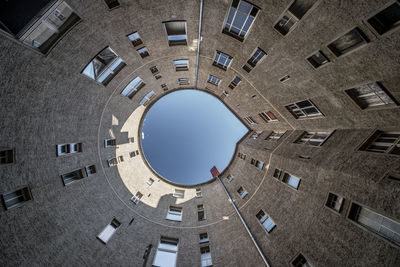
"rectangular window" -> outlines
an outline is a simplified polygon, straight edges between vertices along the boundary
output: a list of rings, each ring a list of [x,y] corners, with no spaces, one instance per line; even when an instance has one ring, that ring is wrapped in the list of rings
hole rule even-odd
[[[255,140],[259,137],[261,133],[258,133],[256,132],[250,136],[249,139],[251,139]]]
[[[81,73],[88,77],[106,86],[118,73],[126,64],[124,62],[110,47],[107,47],[101,51],[85,68]]]
[[[250,116],[243,118],[251,125],[257,124],[257,122]]]
[[[239,151],[238,156],[238,157],[242,159],[243,160],[247,159],[246,158],[246,154],[240,153]]]
[[[120,4],[118,0],[104,0],[110,10],[120,6]]]
[[[326,132],[305,132],[293,143],[302,144],[313,146],[321,146],[328,138],[331,134],[332,133]]]
[[[203,197],[202,193],[201,188],[196,188],[196,197],[199,198]]]
[[[115,166],[124,161],[123,158],[123,156],[119,156],[116,158],[112,158],[107,160],[108,166],[111,167]]]
[[[205,213],[204,208],[202,204],[198,205],[197,204],[198,217],[198,221],[202,221],[205,220]]]
[[[189,60],[187,59],[178,59],[180,60],[175,60],[173,61],[174,67],[176,71],[187,71],[189,68]]]
[[[130,40],[134,47],[138,46],[144,43],[142,42],[144,41],[142,41],[140,36],[138,32],[134,32],[134,33],[127,35],[128,39]]]
[[[181,85],[189,85],[190,83],[189,82],[189,78],[178,78],[178,84]]]
[[[228,70],[227,69],[230,65],[233,58],[231,56],[220,51],[216,51],[216,53],[214,59],[213,65],[218,67],[224,70]]]
[[[148,69],[150,70],[152,74],[155,74],[159,72],[156,66],[153,66]]]
[[[400,173],[390,173],[386,175],[385,178],[389,180],[389,181],[400,182]]]
[[[125,87],[121,93],[121,95],[125,96],[131,99],[132,99],[135,94],[142,88],[146,85],[145,84],[142,79],[138,76],[139,77],[136,77]]]
[[[166,84],[161,84],[161,90],[162,88],[164,92],[168,90],[168,88]]]
[[[72,143],[68,144],[61,144],[57,145],[57,156],[60,156],[75,153],[82,152],[82,143]]]
[[[149,56],[149,54],[148,50],[144,45],[144,47],[137,49],[138,54],[142,57],[140,58],[144,58],[148,56]]]
[[[393,29],[398,27],[400,24],[400,5],[399,1],[394,2],[394,3],[378,13],[376,15],[366,21],[375,29],[377,33],[381,35]]]
[[[311,267],[311,265],[307,260],[302,254],[300,254],[292,261],[292,265],[296,267]]]
[[[88,176],[92,175],[96,173],[96,169],[95,165],[88,165],[90,166],[86,166],[85,169],[87,176]]]
[[[136,156],[136,155],[135,151],[131,151],[133,152],[129,152],[130,157],[132,158]]]
[[[393,105],[399,105],[399,103],[387,90],[381,83],[377,82],[373,82],[367,84],[350,89],[344,91],[352,98],[352,100],[362,109],[373,107],[388,105],[392,104]]]
[[[234,176],[229,174],[227,177],[228,182],[232,182],[234,178]]]
[[[274,229],[276,225],[272,219],[266,214],[265,214],[263,210],[260,210],[257,214],[256,216],[259,221],[266,231],[269,233]]]
[[[319,110],[311,101],[312,100],[302,100],[304,101],[296,102],[296,103],[285,106],[292,114],[296,119],[306,117],[319,116],[323,116],[323,115]]]
[[[180,198],[184,198],[184,196],[185,190],[177,189],[175,189],[173,195],[173,197]]]
[[[279,79],[280,82],[283,83],[289,80],[290,79],[290,75],[287,75]]]
[[[186,21],[169,21],[163,23],[167,36],[169,46],[182,45],[187,45],[186,23]]]
[[[135,195],[131,197],[131,201],[136,204],[138,204],[143,196],[143,195],[142,193],[138,191]]]
[[[116,146],[116,139],[105,139],[104,142],[104,146],[107,147]]]
[[[259,115],[264,121],[268,123],[269,122],[274,122],[278,121],[277,117],[270,111],[264,111],[261,113],[259,113]]]
[[[362,31],[357,27],[352,30],[344,35],[340,37],[328,45],[328,48],[338,57],[344,55],[365,44],[369,43],[368,39]]]
[[[264,165],[264,162],[262,162],[253,158],[252,158],[250,163],[258,168],[258,169],[262,170]]]
[[[360,150],[362,150],[372,152],[391,154],[400,155],[400,132],[388,132],[378,131],[373,134],[361,147]]]
[[[7,149],[9,150],[4,150],[0,151],[0,164],[9,164],[14,162],[14,150],[12,149]]]
[[[321,51],[319,51],[307,58],[307,61],[316,69],[317,69],[322,66],[330,62],[329,58]]]
[[[145,182],[150,186],[154,183],[154,179],[150,178]]]
[[[208,78],[207,82],[208,82],[214,85],[218,86],[220,82],[220,79],[215,76],[211,75],[209,75]]]
[[[287,184],[297,190],[299,186],[301,179],[297,177],[292,175],[285,172],[283,177],[281,181]]]
[[[178,249],[178,244],[179,240],[175,238],[163,237],[161,237],[160,242],[157,249],[152,266],[157,267],[162,267],[166,266],[171,267],[175,267],[176,265]]]
[[[250,73],[250,71],[253,69],[251,68],[247,65],[245,63],[245,66],[244,64],[242,68],[247,72]]]
[[[166,219],[169,220],[178,221],[182,221],[182,209],[183,208],[179,207],[170,206],[168,210],[167,216]]]
[[[208,234],[206,233],[201,233],[200,235],[199,233],[200,243],[200,244],[209,242]]]
[[[338,213],[340,213],[344,202],[344,198],[335,194],[331,193],[329,193],[328,196],[328,198],[325,205],[329,208],[333,210]]]
[[[130,143],[134,143],[134,137],[128,137],[128,142]]]
[[[205,246],[200,248],[201,258],[201,266],[204,267],[208,267],[213,266],[212,264],[212,260],[209,246]]]
[[[392,242],[398,246],[400,246],[400,223],[394,220],[388,218],[378,213],[354,203],[352,203],[350,209],[349,213],[348,218],[353,221],[371,231]]]
[[[249,2],[240,0],[233,0],[227,17],[225,21],[225,25],[222,32],[240,41],[243,41],[251,27],[259,10],[259,8]]]
[[[61,175],[62,180],[64,185],[65,186],[77,181],[86,177],[86,174],[85,169],[80,169],[78,170],[77,170],[67,173]]]
[[[266,54],[262,49],[258,47],[257,49],[252,56],[247,62],[250,66],[254,68],[257,64]]]
[[[1,195],[5,209],[7,210],[21,205],[28,201],[32,200],[32,197],[31,192],[29,187],[27,186],[8,193],[3,194]]]
[[[141,100],[139,103],[141,105],[146,106],[156,95],[154,91],[151,91],[145,95]]]
[[[106,226],[100,233],[97,237],[99,240],[105,244],[107,244],[107,243],[115,233],[120,226],[121,224],[119,221],[114,218],[111,223]]]
[[[280,169],[275,169],[274,172],[273,177],[279,180],[281,176],[282,172],[282,170]]]
[[[32,2],[18,1],[3,1],[1,8],[0,29],[17,39],[21,42],[46,55],[68,31],[81,20],[74,10],[64,1],[51,1],[55,3],[50,6],[46,6],[50,1],[36,1]]]
[[[264,140],[273,141],[277,141],[286,133],[284,132],[273,132]]]
[[[229,86],[229,88],[233,89],[232,90],[241,82],[241,78],[240,78],[237,76],[235,76],[235,77],[231,82]]]
[[[248,193],[243,187],[240,187],[237,191],[241,198],[244,199]]]

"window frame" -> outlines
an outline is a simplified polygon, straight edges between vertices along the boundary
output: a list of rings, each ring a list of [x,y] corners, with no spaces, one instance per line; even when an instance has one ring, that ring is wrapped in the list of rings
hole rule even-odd
[[[188,40],[187,25],[187,21],[185,20],[171,20],[169,21],[163,21],[163,28],[166,36],[167,42],[169,47],[173,46],[186,45],[188,44]],[[183,42],[184,41],[179,41],[173,40],[172,43],[169,37],[166,24],[168,23],[172,23],[174,22],[184,22],[185,24],[185,34],[183,35],[170,35],[173,36],[185,36],[185,44],[183,44]],[[182,42],[182,43],[178,43],[181,42]]]
[[[184,78],[178,78],[178,84],[179,86],[190,85],[190,81],[189,78],[188,78],[182,77]]]
[[[273,131],[263,140],[271,142],[276,142],[280,140],[286,133],[288,131],[282,132],[277,132]],[[279,135],[279,137],[277,138],[274,137],[276,136]]]
[[[339,215],[343,212],[344,208],[344,207],[346,200],[342,195],[335,193],[331,191],[329,191],[326,198],[324,205],[324,207],[336,214]],[[332,207],[329,205],[331,201],[330,198],[331,195],[338,197],[339,207],[340,208],[336,209]]]
[[[327,44],[326,45],[326,46],[332,54],[338,58],[340,58],[350,54],[368,45],[371,41],[368,37],[365,32],[361,30],[359,26],[357,26],[353,28],[344,32],[339,35],[334,39]],[[338,50],[334,45],[334,43],[339,41],[341,39],[353,32],[354,31],[357,35],[357,37],[361,38],[362,42],[357,43],[341,51]]]
[[[15,148],[9,148],[7,149],[1,149],[0,152],[4,152],[4,157],[0,157],[0,166],[5,165],[14,164],[16,162],[15,151],[16,151]],[[3,160],[4,158],[5,163],[1,163]],[[9,152],[10,150],[11,152],[11,153]],[[11,156],[9,155],[10,153],[11,155]]]
[[[299,145],[303,145],[313,147],[319,147],[323,146],[326,141],[330,138],[335,131],[327,132],[312,132],[305,131],[299,135],[299,137],[292,143]],[[313,137],[321,134],[327,134],[325,138],[317,145],[314,145],[310,144],[310,141],[312,141]],[[306,138],[303,136],[310,135],[311,133],[311,135],[304,143],[300,143],[301,140]],[[318,139],[316,140],[320,140],[322,139]]]
[[[189,59],[177,59],[173,60],[173,62],[175,71],[188,71],[189,69]],[[178,63],[180,61],[185,61],[186,64]]]
[[[130,99],[131,99],[146,85],[139,75],[137,76],[131,80],[123,89],[120,93],[120,95],[121,95]],[[131,85],[136,79],[140,79],[139,80],[134,86],[132,85]],[[123,94],[126,89],[127,93]],[[131,90],[128,90],[129,89]]]
[[[385,151],[386,152],[368,151],[367,148],[373,143],[375,143],[375,141],[380,135],[384,133],[389,134],[400,134],[400,130],[396,131],[388,130],[389,131],[383,130],[374,130],[369,136],[369,137],[364,140],[356,149],[356,150],[360,152],[373,153],[373,155],[393,156],[396,157],[400,156],[400,155],[392,153],[387,152],[389,148],[393,148],[389,151],[392,151],[398,144],[400,147],[400,137],[397,138]]]
[[[326,54],[326,53],[321,50],[316,50],[318,51],[315,51],[311,54],[306,57],[305,59],[308,63],[314,70],[318,70],[332,63],[332,61]],[[318,66],[316,66],[309,60],[314,56],[318,54],[321,54],[327,61],[327,62],[322,64]]]
[[[28,185],[22,185],[6,192],[0,194],[3,207],[6,209],[4,210],[8,210],[22,206],[34,200],[33,199],[33,198],[30,186]],[[23,192],[23,194],[21,196],[25,199],[22,201],[20,201],[11,205],[7,205],[7,204],[9,201],[8,199],[7,202],[5,196],[8,195],[15,193],[20,190],[24,191]],[[14,196],[13,200],[15,198]]]
[[[180,199],[184,199],[185,194],[185,190],[183,189],[179,189],[175,188],[172,196],[178,199],[178,198]]]
[[[182,222],[183,214],[183,207],[181,207],[169,205],[167,212],[167,215],[165,219],[171,221]],[[180,218],[175,218],[175,217],[179,217]]]
[[[278,122],[279,120],[277,116],[270,110],[265,110],[263,111],[258,114],[264,121],[264,122],[268,123],[271,122]],[[269,113],[273,114],[272,115],[272,116],[270,115]],[[272,118],[272,117],[273,116],[275,119]]]
[[[263,209],[260,209],[260,210],[255,216],[257,220],[260,225],[268,234],[272,232],[275,228],[277,226],[275,222],[271,217],[269,214],[265,213]],[[272,227],[269,231],[264,224],[264,223],[268,221],[269,220],[273,225]],[[265,214],[260,218],[257,216],[261,213]]]
[[[225,71],[229,68],[232,63],[233,59],[233,57],[228,54],[225,53],[219,50],[215,50],[217,51],[214,54],[213,61],[212,65],[216,67]],[[221,64],[219,60],[221,57],[221,55],[225,55],[227,58],[224,63],[224,64]],[[226,65],[225,63],[228,61],[230,62]],[[218,55],[218,60],[216,59],[217,57]]]
[[[120,227],[121,226],[121,222],[120,222],[115,218],[113,218],[109,224],[104,227],[102,231],[96,236],[97,239],[105,245],[110,241],[112,237]],[[102,237],[102,235],[106,235],[107,234],[110,236]],[[106,233],[110,231],[113,231],[110,233]],[[114,228],[114,230],[110,229],[113,228]]]
[[[301,182],[302,179],[294,175],[293,175],[286,171],[285,172],[284,170],[283,175],[281,175],[282,178],[280,179],[282,183],[286,184],[288,187],[293,189],[294,190],[298,191],[300,186]],[[297,187],[292,186],[294,185],[289,184],[290,178],[293,177],[294,177],[298,179]],[[286,174],[290,176],[288,180],[286,181],[284,181],[284,179]]]
[[[162,267],[154,264],[157,259],[158,251],[161,251],[173,254],[175,255],[174,260],[174,266],[176,266],[177,262],[178,255],[179,249],[179,240],[178,238],[174,238],[163,236],[161,236],[158,242],[158,244],[154,257],[152,265],[154,267]],[[175,247],[175,249],[161,248],[160,247],[161,244],[164,239],[164,244],[168,244],[176,246]]]
[[[241,199],[243,199],[248,195],[248,191],[242,186],[240,186],[237,190],[237,192],[239,195]],[[239,192],[239,190],[240,192],[242,188],[242,193]]]
[[[57,157],[60,157],[69,155],[83,152],[83,144],[80,142],[76,142],[78,143],[71,143],[57,144],[56,147],[56,153]],[[62,147],[65,146],[69,147],[69,152],[62,152]],[[77,150],[72,150],[72,149],[75,145],[77,146]]]
[[[208,77],[207,82],[216,86],[219,86],[221,82],[221,79],[213,75],[209,74]]]
[[[375,27],[370,24],[369,20],[370,20],[377,16],[377,15],[391,6],[397,3],[400,7],[400,3],[398,0],[396,1],[392,1],[386,4],[380,9],[377,11],[371,12],[371,15],[368,16],[368,18],[363,20],[364,24],[374,33],[375,33],[378,39],[380,36],[384,37],[385,35],[390,34],[400,29],[399,25],[393,27],[381,34],[375,29]]]
[[[324,113],[317,107],[311,99],[306,99],[291,103],[284,106],[295,119],[301,119],[320,118],[325,117]],[[309,115],[304,112],[303,110],[305,109],[309,109],[310,108],[315,108],[318,112],[318,114],[313,114]],[[312,105],[305,107],[301,108],[298,104],[305,101],[307,101]],[[300,116],[293,111],[296,110],[297,110],[301,112],[305,116]],[[296,106],[295,109],[291,109],[290,106]]]
[[[139,33],[137,32],[139,31],[134,31],[136,32],[133,32],[129,34],[126,35],[126,36],[133,46],[136,47],[143,44],[143,41]],[[130,36],[134,35],[135,34],[136,34],[140,37],[136,39],[135,40],[131,40]]]

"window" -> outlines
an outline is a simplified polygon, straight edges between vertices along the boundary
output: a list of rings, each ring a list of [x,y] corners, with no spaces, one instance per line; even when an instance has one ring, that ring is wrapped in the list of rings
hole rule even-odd
[[[179,207],[170,206],[168,210],[167,216],[166,219],[169,220],[178,221],[182,221],[182,209],[183,208]]]
[[[86,177],[85,169],[80,169],[61,175],[61,176],[64,186],[65,186],[77,181]]]
[[[176,71],[187,71],[189,68],[189,60],[187,59],[178,59],[180,60],[175,60],[173,61],[174,67]]]
[[[397,221],[388,218],[380,214],[362,206],[354,203],[352,203],[350,209],[349,213],[348,218],[353,221],[371,231],[390,241],[399,246],[400,246],[400,223]]]
[[[248,193],[243,187],[240,187],[237,191],[241,198],[244,199],[245,197]]]
[[[366,21],[374,28],[377,33],[381,35],[393,29],[398,27],[400,24],[399,22],[400,18],[400,5],[399,1],[396,1],[396,2],[384,9],[371,18]]]
[[[307,58],[308,62],[316,69],[330,62],[329,58],[321,51],[319,51]]]
[[[207,82],[208,82],[214,85],[218,86],[220,82],[220,79],[215,76],[211,75],[209,75],[208,78]]]
[[[154,179],[150,178],[145,182],[150,186],[154,183]]]
[[[136,77],[127,85],[121,93],[121,95],[125,96],[131,99],[132,99],[135,94],[142,88],[146,85],[140,77]]]
[[[281,181],[287,184],[297,190],[299,186],[299,184],[301,179],[285,172],[283,177]]]
[[[142,193],[138,191],[135,195],[131,197],[131,201],[136,204],[138,204],[143,196],[143,195]]]
[[[104,142],[105,147],[116,146],[116,139],[105,139]]]
[[[186,25],[186,21],[170,21],[168,22],[163,22],[164,26],[167,36],[169,46],[182,45],[187,45]]]
[[[229,174],[227,177],[228,182],[232,182],[234,178],[234,176]]]
[[[166,84],[161,84],[161,88],[162,88],[164,92],[168,90],[168,88]]]
[[[227,70],[228,66],[229,67],[232,60],[232,57],[229,55],[219,51],[216,51],[216,53],[214,59],[213,65],[218,67],[224,70]]]
[[[249,138],[250,139],[256,140],[261,134],[262,133],[258,133],[256,132],[252,134]]]
[[[400,155],[400,132],[389,132],[377,131],[367,141],[361,146],[360,150],[362,150],[372,152],[391,154]]]
[[[128,142],[130,143],[134,143],[134,137],[128,137]]]
[[[134,47],[138,46],[144,43],[142,42],[144,41],[142,41],[140,36],[138,32],[134,32],[134,33],[127,35],[128,39],[130,40]]]
[[[252,158],[250,163],[258,168],[258,169],[262,170],[264,165],[264,162],[262,162],[253,158]]]
[[[203,197],[202,194],[201,188],[196,188],[196,197],[199,198]]]
[[[49,6],[46,5],[51,1],[43,1],[27,2],[23,1],[13,2],[5,1],[1,7],[2,9],[0,21],[0,29],[21,42],[46,55],[65,34],[75,25],[80,21],[80,17],[75,12],[65,1],[52,1],[56,2]],[[17,14],[16,10],[21,10]]]
[[[239,151],[238,156],[238,157],[242,159],[243,160],[247,159],[246,158],[246,154],[240,153]]]
[[[282,172],[282,170],[280,169],[275,169],[274,172],[273,177],[279,180],[281,176]]]
[[[113,9],[120,6],[120,2],[119,4],[118,0],[105,0],[105,2],[107,5],[109,9]]]
[[[338,213],[340,213],[343,205],[344,199],[344,198],[335,194],[331,193],[329,193],[328,196],[328,198],[325,205],[329,208],[337,212]]]
[[[231,87],[232,91],[241,81],[241,79],[237,76],[235,76],[235,77],[231,82],[229,86],[230,89]]]
[[[158,70],[156,66],[154,66],[150,68],[150,70],[155,78],[158,79],[160,79],[162,77]]]
[[[119,221],[114,218],[111,222],[111,223],[106,226],[100,233],[97,237],[99,240],[105,244],[107,244],[107,243],[111,238],[120,226],[121,224]]]
[[[302,254],[300,254],[292,261],[292,265],[296,267],[311,267],[311,265]]]
[[[199,233],[200,243],[200,244],[209,242],[208,234],[206,233],[201,233],[200,235]]]
[[[61,144],[57,145],[57,156],[60,156],[75,153],[82,152],[82,143],[72,143],[68,144]]]
[[[135,151],[131,151],[133,152],[129,152],[130,157],[132,158],[136,156],[136,155]]]
[[[287,105],[286,107],[292,114],[296,119],[304,117],[320,116],[324,116],[323,115],[319,110],[311,101],[312,100],[302,100],[304,101],[297,102],[293,104]]]
[[[115,166],[124,161],[123,158],[123,156],[118,156],[120,157],[108,159],[107,162],[109,167],[111,167]]]
[[[151,91],[145,95],[141,100],[139,103],[141,105],[145,106],[157,95],[153,92],[155,91]]]
[[[399,105],[398,101],[395,99],[393,97],[381,83],[377,82],[372,82],[374,83],[369,83],[361,86],[346,90],[345,91],[360,108],[363,109],[380,106],[388,105],[390,104]]]
[[[274,27],[278,32],[285,36],[297,23],[310,9],[316,1],[317,0],[295,0],[288,9],[279,20],[277,24]]]
[[[32,197],[30,189],[28,186],[17,189],[17,190],[14,191],[6,193],[1,195],[5,209],[7,210],[21,205],[28,201],[32,200]]]
[[[201,256],[201,265],[202,267],[206,267],[213,266],[212,263],[211,255],[209,246],[205,246],[200,248]]]
[[[258,48],[257,49],[252,56],[247,62],[252,68],[256,67],[256,65],[266,54],[262,49]]]
[[[14,150],[12,149],[7,149],[9,150],[4,150],[0,151],[0,164],[9,164],[14,162]]]
[[[224,28],[222,32],[240,41],[243,41],[251,27],[259,10],[259,8],[252,4],[246,1],[238,0],[233,0],[228,15],[226,19]]]
[[[277,141],[286,133],[284,132],[273,132],[264,140],[273,141]]]
[[[365,44],[369,42],[368,38],[365,35],[357,26],[356,28],[352,30],[344,35],[340,37],[328,45],[328,48],[338,57],[344,55]]]
[[[187,78],[178,78],[178,84],[181,85],[189,85],[190,83],[189,84],[189,79]]]
[[[184,196],[185,190],[177,189],[175,189],[173,195],[173,197],[180,198],[184,198]]]
[[[198,221],[202,221],[205,220],[205,213],[204,208],[202,204],[198,205],[197,204],[198,217]]]
[[[287,75],[279,79],[280,82],[283,83],[290,79],[290,75]]]
[[[148,56],[149,56],[148,50],[144,45],[144,47],[137,49],[138,54],[142,57],[140,58],[144,58]]]
[[[178,244],[179,240],[175,238],[163,237],[161,237],[160,242],[157,249],[152,266],[157,267],[175,267],[176,265],[178,249]]]
[[[259,113],[259,115],[264,121],[268,123],[269,122],[274,122],[278,121],[278,120],[274,114],[270,111],[264,111],[261,113]]]
[[[86,166],[85,169],[87,176],[89,176],[96,173],[96,169],[95,165],[89,165],[91,166]]]
[[[86,76],[103,84],[103,85],[107,85],[118,72],[126,65],[111,48],[107,47],[100,52],[85,68],[82,72]]]
[[[243,118],[251,125],[257,124],[257,122],[250,116]]]
[[[302,144],[313,146],[320,146],[327,140],[331,133],[327,132],[305,132],[293,143]]]
[[[245,71],[249,73],[249,72],[253,69],[248,66],[248,65],[244,64],[246,65],[242,65],[244,66],[242,67]]]
[[[265,214],[263,210],[260,210],[257,214],[256,216],[259,221],[266,231],[269,233],[273,230],[276,225],[272,219],[266,214]]]

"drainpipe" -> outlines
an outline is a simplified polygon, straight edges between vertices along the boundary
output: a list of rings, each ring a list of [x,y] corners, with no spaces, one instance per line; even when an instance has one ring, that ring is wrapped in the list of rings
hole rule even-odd
[[[222,186],[225,192],[229,199],[229,201],[232,205],[240,219],[242,223],[250,237],[253,243],[262,259],[265,264],[265,266],[270,267],[272,266],[268,263],[268,262],[264,254],[254,238],[252,234],[245,221],[240,212],[233,201],[230,195],[225,186],[219,177],[218,175],[217,178]]]
[[[204,0],[201,0],[200,5],[200,9],[199,26],[198,35],[197,52],[196,61],[195,78],[195,89],[199,89],[197,88],[198,80],[198,76],[199,62],[200,44],[201,40],[202,22],[203,8]]]

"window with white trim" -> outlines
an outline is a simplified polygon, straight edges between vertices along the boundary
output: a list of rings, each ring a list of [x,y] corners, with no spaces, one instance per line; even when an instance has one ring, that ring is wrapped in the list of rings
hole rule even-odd
[[[213,65],[220,68],[220,69],[227,70],[227,69],[230,65],[233,58],[229,55],[217,50],[215,55]]]
[[[169,206],[168,212],[166,218],[167,220],[178,221],[182,221],[182,207]]]
[[[59,156],[76,153],[81,152],[82,152],[82,143],[70,143],[68,144],[61,144],[57,145],[57,156]]]
[[[258,47],[254,53],[251,57],[247,62],[248,66],[247,65],[245,69],[248,73],[249,72],[255,67],[256,67],[257,63],[262,60],[263,57],[267,55],[262,49]]]
[[[175,238],[165,237],[161,237],[160,241],[158,245],[157,250],[155,254],[154,259],[152,266],[155,267],[175,267],[176,265],[177,259],[178,247],[179,239]]]
[[[327,46],[337,57],[339,57],[348,53],[354,50],[359,47],[369,43],[369,40],[363,32],[357,27],[352,30],[342,36],[341,36]]]
[[[264,121],[268,123],[269,122],[275,122],[279,120],[277,118],[271,111],[267,110],[269,111],[264,111],[260,113],[259,114],[259,115]]]
[[[107,162],[109,167],[112,167],[117,165],[123,162],[124,161],[123,156],[117,156],[119,157],[108,159]]]
[[[154,91],[151,91],[145,95],[141,100],[139,103],[141,105],[146,106],[156,95]]]
[[[130,143],[134,143],[134,137],[128,137],[128,142]]]
[[[350,98],[362,109],[380,106],[391,105],[397,106],[399,103],[388,91],[381,83],[377,82],[374,82],[366,84],[346,90],[345,91]]]
[[[199,204],[200,205],[197,205],[198,221],[201,221],[205,220],[205,213],[203,204]]]
[[[250,29],[255,19],[257,14],[260,9],[256,6],[247,1],[239,0],[233,0],[224,24],[223,33],[224,33],[240,41],[243,41]]]
[[[265,139],[265,140],[272,141],[277,141],[286,133],[284,132],[273,132],[266,138]]]
[[[32,200],[32,195],[29,186],[26,186],[10,192],[2,194],[1,197],[3,201],[4,206],[6,210],[17,207],[23,204],[28,201]]]
[[[189,68],[189,60],[187,59],[178,59],[173,61],[174,67],[176,71],[187,71]]]
[[[82,72],[84,75],[106,86],[118,73],[126,64],[110,47],[107,47],[101,51],[85,68]]]
[[[392,30],[396,28],[400,25],[400,3],[399,1],[395,1],[394,3],[381,11],[375,15],[371,18],[366,21],[374,28],[377,33],[381,35]]]
[[[116,146],[116,139],[105,139],[104,142],[104,146],[107,147]]]
[[[189,85],[190,84],[189,79],[190,78],[178,78],[178,84],[181,85]]]
[[[121,224],[119,221],[114,218],[111,222],[111,223],[106,226],[100,233],[97,237],[102,243],[107,244],[107,243],[115,233],[120,226]]]
[[[241,78],[237,76],[235,76],[235,77],[231,82],[228,87],[233,90],[241,81]]]
[[[211,75],[209,75],[208,78],[207,82],[208,82],[214,85],[219,86],[221,80],[215,76]]]
[[[361,146],[360,150],[371,152],[400,155],[400,132],[393,132],[377,131]]]
[[[315,69],[317,69],[322,66],[330,62],[330,59],[321,51],[319,51],[315,53],[306,59]]]
[[[380,214],[372,210],[352,202],[350,209],[348,217],[349,219],[362,226],[366,229],[371,231],[375,233],[400,247],[400,222],[394,220]]]
[[[135,204],[138,204],[143,196],[143,195],[139,190],[136,194],[131,197],[131,201]]]
[[[251,125],[257,124],[257,122],[250,116],[243,118]]]
[[[269,233],[274,229],[276,225],[274,221],[270,218],[270,216],[266,214],[263,210],[260,210],[256,215],[256,216],[258,220],[267,232]]]
[[[184,196],[185,190],[177,189],[175,189],[173,195],[173,197],[180,198],[184,198]]]
[[[167,22],[163,22],[164,28],[166,32],[169,46],[182,45],[187,45],[187,38],[186,21],[169,21]]]
[[[325,206],[329,208],[338,213],[340,213],[341,212],[344,201],[344,198],[333,193],[329,193],[328,196]]]
[[[199,198],[203,197],[202,193],[201,188],[196,188],[196,197]]]
[[[154,183],[154,179],[150,178],[145,182],[150,186]]]
[[[285,172],[283,176],[282,181],[283,182],[287,184],[293,188],[297,190],[299,186],[301,179],[297,177]]]
[[[200,235],[199,233],[200,244],[204,243],[208,243],[209,241],[208,234],[206,233],[201,233]]]
[[[89,176],[96,173],[96,169],[95,165],[91,165],[80,169],[70,172],[63,174],[61,176],[64,186],[65,186],[80,180]]]
[[[201,248],[200,246],[201,260],[201,266],[204,267],[209,267],[213,266],[212,264],[212,260],[210,251],[210,247],[208,246],[202,246]]]
[[[140,36],[138,32],[134,32],[131,34],[127,35],[128,39],[130,40],[134,47],[138,46],[144,43],[142,42],[144,41],[142,41]]]
[[[150,55],[149,54],[147,47],[144,46],[144,47],[137,49],[138,54],[142,57],[140,58],[144,58]]]
[[[136,77],[125,87],[121,93],[121,95],[125,96],[131,99],[132,99],[135,94],[142,88],[146,85],[145,84],[142,79],[138,76],[139,77]]]
[[[312,100],[304,100],[302,101],[296,102],[296,103],[285,106],[290,113],[297,119],[300,118],[318,116],[323,116],[323,115],[317,107],[310,101]]]
[[[247,196],[248,192],[242,187],[239,187],[239,189],[237,191],[240,197],[243,199]]]
[[[331,133],[329,132],[305,132],[293,143],[300,144],[308,145],[313,146],[320,146],[330,137]]]
[[[9,164],[14,163],[14,150],[12,149],[6,149],[8,150],[4,150],[0,151],[0,164]]]

